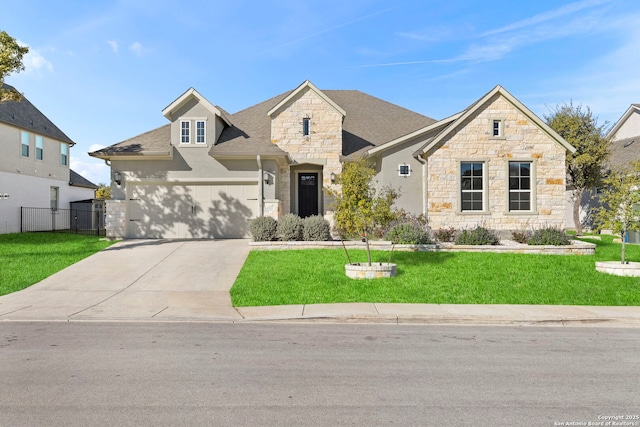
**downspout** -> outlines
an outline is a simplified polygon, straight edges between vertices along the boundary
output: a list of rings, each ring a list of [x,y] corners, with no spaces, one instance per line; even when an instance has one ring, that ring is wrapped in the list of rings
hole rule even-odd
[[[261,156],[257,154],[258,173],[259,177],[258,178],[258,206],[259,216],[264,216],[264,189],[263,170],[261,160]]]
[[[427,196],[428,184],[427,163],[425,159],[423,159],[420,154],[413,156],[417,161],[421,163],[422,167],[422,189],[423,187],[422,196],[422,212],[425,217],[427,217],[428,211],[428,205]]]

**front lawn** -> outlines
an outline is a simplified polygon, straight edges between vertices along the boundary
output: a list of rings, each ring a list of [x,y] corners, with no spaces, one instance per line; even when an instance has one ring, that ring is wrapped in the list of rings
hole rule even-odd
[[[347,261],[343,250],[318,249],[287,251],[251,251],[231,291],[233,306],[248,306],[356,302],[460,304],[538,304],[561,305],[640,305],[640,282],[638,278],[614,276],[596,272],[595,261],[620,260],[620,244],[614,244],[610,236],[602,236],[602,241],[587,240],[597,244],[596,254],[592,256],[541,255],[447,252],[393,252],[391,261],[398,264],[396,278],[355,281],[345,276],[344,267]],[[627,261],[640,261],[640,245],[627,245]],[[389,261],[389,251],[375,251],[373,261],[384,262]],[[353,262],[366,261],[366,252],[349,250]]]
[[[113,242],[101,241],[100,237],[70,234],[42,232],[41,233],[0,234],[0,264],[1,268],[0,281],[0,295],[11,293],[25,288],[111,245]]]

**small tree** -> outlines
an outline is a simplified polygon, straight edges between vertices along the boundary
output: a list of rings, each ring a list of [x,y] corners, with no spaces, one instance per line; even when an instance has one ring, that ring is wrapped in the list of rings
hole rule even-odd
[[[377,192],[373,182],[375,171],[363,158],[350,162],[344,163],[342,171],[337,182],[341,184],[341,191],[331,191],[335,199],[335,219],[337,228],[342,236],[362,236],[366,245],[369,266],[371,264],[371,257],[369,243],[369,235],[381,236],[385,227],[398,216],[392,208],[392,206],[398,196],[397,192],[388,187],[383,188]]]
[[[632,169],[625,169],[613,170],[604,181],[605,186],[600,198],[602,205],[598,210],[596,214],[596,221],[604,228],[611,228],[613,232],[621,237],[622,244],[621,255],[621,263],[625,264],[625,236],[628,231],[640,231],[640,221],[638,208],[640,205],[640,162],[634,162]]]
[[[601,181],[610,153],[610,139],[605,136],[607,123],[599,125],[597,117],[594,117],[589,107],[583,110],[581,105],[575,106],[570,103],[555,108],[549,116],[545,116],[548,125],[576,149],[575,153],[567,153],[566,161],[567,177],[567,183],[571,190],[571,199],[573,203],[573,218],[577,235],[582,235],[582,225],[580,219],[580,206],[585,190],[598,186]]]
[[[21,100],[21,94],[14,90],[5,90],[3,86],[4,84],[4,79],[13,72],[19,72],[25,69],[22,60],[24,55],[28,53],[28,47],[19,45],[17,41],[4,31],[0,31],[0,102],[12,100],[17,101]]]
[[[100,199],[107,200],[111,198],[111,187],[103,183],[99,183],[98,185],[98,189],[96,189],[95,193],[95,197],[96,199]]]

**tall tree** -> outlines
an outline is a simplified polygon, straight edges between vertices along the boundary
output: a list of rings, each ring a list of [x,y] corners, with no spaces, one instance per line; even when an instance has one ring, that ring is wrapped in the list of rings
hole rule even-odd
[[[612,229],[614,233],[620,236],[622,242],[621,257],[621,263],[625,264],[625,237],[628,231],[640,231],[640,225],[639,219],[640,213],[640,162],[635,162],[632,169],[621,169],[613,170],[604,181],[604,187],[600,199],[602,205],[597,212],[596,217],[596,221],[601,227]]]
[[[16,39],[12,38],[5,30],[0,33],[0,102],[11,100],[19,101],[21,98],[21,94],[15,90],[7,90],[3,87],[5,78],[10,74],[14,72],[19,72],[25,69],[22,60],[24,55],[28,53],[28,47],[24,46],[20,46]]]
[[[580,206],[585,191],[600,185],[605,172],[610,153],[610,139],[606,137],[606,129],[609,123],[598,124],[598,120],[588,106],[583,110],[582,105],[574,106],[572,102],[555,107],[549,116],[545,116],[548,125],[567,141],[576,148],[576,153],[567,153],[566,163],[567,173],[567,183],[570,189],[573,206],[573,218],[577,235],[582,235],[582,225],[580,217]]]

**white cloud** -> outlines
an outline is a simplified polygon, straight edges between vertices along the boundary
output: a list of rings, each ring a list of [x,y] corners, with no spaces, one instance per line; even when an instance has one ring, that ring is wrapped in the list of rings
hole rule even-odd
[[[17,40],[20,45],[24,46],[29,48],[29,52],[23,57],[23,64],[25,68],[24,72],[27,74],[41,75],[42,72],[53,72],[53,64],[48,60],[44,57],[40,51],[19,40]]]
[[[96,159],[95,161],[83,161],[72,158],[71,159],[70,166],[74,171],[95,184],[104,183],[108,183],[110,180],[110,168],[101,160]]]
[[[140,42],[136,41],[129,46],[129,49],[137,55],[139,56],[142,54],[143,48],[142,44]]]
[[[117,41],[113,40],[108,40],[106,43],[110,46],[114,53],[118,53],[119,45]]]
[[[99,150],[106,147],[105,145],[99,144],[93,144],[89,146],[88,151],[91,152]]]

